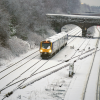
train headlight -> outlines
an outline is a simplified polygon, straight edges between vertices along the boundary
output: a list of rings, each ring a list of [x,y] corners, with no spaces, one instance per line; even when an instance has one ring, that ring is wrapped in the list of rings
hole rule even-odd
[[[49,54],[50,53],[53,51],[49,50]]]
[[[40,50],[40,52],[43,52],[43,50]]]

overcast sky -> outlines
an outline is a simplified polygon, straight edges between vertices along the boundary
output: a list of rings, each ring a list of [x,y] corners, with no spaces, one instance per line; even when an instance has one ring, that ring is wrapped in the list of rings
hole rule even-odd
[[[85,3],[91,6],[100,6],[100,0],[79,0],[82,2],[80,3]]]

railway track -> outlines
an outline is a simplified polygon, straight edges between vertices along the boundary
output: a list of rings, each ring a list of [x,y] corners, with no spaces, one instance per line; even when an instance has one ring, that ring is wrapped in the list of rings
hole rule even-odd
[[[35,66],[37,65],[35,64],[39,64],[40,63],[42,59],[41,59],[38,61],[33,65],[26,70],[17,77],[15,78],[4,87],[1,89],[0,88],[0,93],[4,90],[10,87],[12,85],[10,84],[14,84],[12,83],[19,78],[28,71]],[[39,70],[42,66],[46,64],[49,60],[46,60],[44,63],[37,68],[37,67],[33,70],[35,72],[32,72],[32,74],[28,76],[30,77]],[[19,88],[19,86],[25,82],[28,78],[29,77],[25,77],[23,81],[17,86],[18,87],[14,89],[13,92],[18,88]],[[6,94],[2,100],[6,97],[5,96],[7,97],[8,96],[12,94],[12,90],[9,94],[8,92],[8,95]],[[16,83],[17,83],[17,82],[16,81]]]
[[[66,99],[72,100],[81,98],[79,99],[84,100],[94,100],[94,97],[95,99],[96,100],[100,100],[95,97],[98,97],[99,97],[99,93],[100,93],[98,89],[98,92],[95,92],[96,88],[95,90],[95,85],[91,83],[95,83],[96,85],[97,81],[95,76],[94,78],[95,75],[94,74],[100,74],[96,65],[97,65],[96,62],[95,55],[95,53],[96,55],[100,54],[100,52],[98,52],[98,54],[96,54],[97,50],[98,51],[100,51],[100,45],[98,49],[98,41],[97,39],[93,40],[95,39],[90,39],[90,41],[88,41],[87,45],[83,47],[87,48],[90,51],[86,53],[85,53],[86,51],[84,50],[81,52],[77,60],[81,60],[84,59],[84,61],[82,62],[83,61],[78,62],[83,64],[78,66],[77,65],[76,63],[75,66],[76,64],[75,69],[75,73],[79,73],[76,75],[74,75],[73,79],[67,92],[64,100],[68,100]],[[93,75],[92,73],[91,77],[92,75],[91,80],[90,82],[90,74],[92,70]],[[94,61],[95,58],[95,65],[93,63]],[[86,64],[82,63],[84,62],[86,62]],[[95,66],[92,68],[93,64]],[[90,48],[89,49],[88,48],[89,45]],[[90,49],[91,47],[92,47],[94,48]],[[88,56],[90,56],[92,57],[88,57]],[[85,59],[87,57],[89,58]],[[100,78],[99,76],[98,80]],[[97,36],[96,34],[95,36]],[[74,58],[73,60],[75,60]],[[77,91],[77,95],[76,93]],[[97,45],[94,45],[95,44]],[[95,73],[96,72],[98,73]]]
[[[71,55],[71,57],[69,58],[70,60],[74,58],[74,55],[76,57],[77,55],[80,55],[78,56],[78,60],[85,50],[90,42],[90,43],[91,39],[83,39],[83,42],[79,45],[79,47],[75,50],[75,52],[73,53],[73,55]],[[70,44],[72,41],[74,41],[76,38],[75,36],[73,40],[67,44]],[[80,35],[80,32],[79,32],[79,35]],[[86,44],[84,45],[84,43]],[[80,49],[81,51],[79,51]],[[65,60],[68,61],[68,60]],[[74,49],[74,47],[73,48]],[[86,42],[86,43],[85,42]]]
[[[17,86],[19,87],[28,79],[32,76],[41,68],[50,60],[47,60],[40,66],[28,77],[21,83]],[[41,61],[41,60],[40,59],[40,61]]]
[[[99,69],[98,76],[97,89],[96,100],[99,100],[100,98],[100,66]],[[99,31],[100,27],[99,29],[97,27],[97,29],[100,35],[100,29]],[[99,37],[99,39],[100,39],[100,38]],[[99,40],[99,42],[100,42],[100,41]]]
[[[27,56],[22,59],[18,61],[13,64],[8,65],[7,68],[6,68],[1,71],[0,72],[1,73],[12,67],[17,64],[29,57],[32,56],[34,56],[32,55],[38,52],[38,50],[36,50],[36,51]],[[34,58],[37,56],[33,57]]]
[[[27,69],[14,79],[10,82],[3,88],[0,90],[1,91],[2,91],[6,88],[10,86],[9,85],[19,78],[29,70],[34,66],[42,60],[40,60],[38,61],[33,65],[31,66]]]
[[[98,45],[99,44],[99,40],[98,38],[96,45],[96,47],[93,58],[90,69],[88,75],[87,80],[85,86],[85,88],[83,94],[82,100],[85,100],[86,96],[87,89],[89,82],[91,72],[93,68],[93,64],[95,59],[96,54]],[[100,33],[99,31],[99,35],[100,37]],[[97,95],[96,93],[96,97],[97,99]],[[99,71],[99,73],[100,73],[100,72]],[[98,76],[99,76],[99,75],[98,74]],[[97,85],[98,87],[98,84]]]
[[[75,37],[71,37],[68,39],[68,43],[66,44],[69,44],[77,38]],[[80,36],[81,35],[81,31],[80,31],[73,36]]]
[[[71,58],[75,58],[73,57],[79,55],[78,58],[79,60],[80,58],[80,57],[84,52],[91,40],[89,39],[90,40],[86,39],[88,40],[85,39],[83,42],[75,52],[72,56]],[[86,42],[86,45],[83,44]],[[92,49],[94,49],[93,47]],[[79,51],[80,50],[82,51]],[[90,49],[90,51],[91,51],[91,50]]]
[[[13,64],[8,65],[7,68],[4,69],[0,71],[0,73],[1,73],[7,70],[12,67],[15,67],[13,66],[19,63],[27,58],[31,56],[34,56],[32,55],[36,53],[40,50],[36,50],[36,51],[29,55],[17,62],[16,62]],[[74,30],[73,29],[71,33],[71,31],[67,34],[71,34],[72,32],[74,33],[77,29]],[[36,56],[31,59],[31,60],[36,57],[39,55],[36,55]],[[77,34],[76,32],[75,36]],[[24,62],[23,66],[25,64]],[[0,80],[2,79],[1,77]],[[70,39],[71,39],[71,38],[70,37]],[[29,61],[30,61],[30,60],[29,59]],[[27,62],[26,61],[26,63],[27,63]],[[6,76],[6,75],[5,74],[5,76]]]
[[[40,61],[37,62],[35,64],[29,67],[27,70],[23,71],[20,75],[16,77],[16,78],[9,82],[8,84],[6,84],[6,86],[1,89],[0,89],[0,92],[1,92],[6,89],[9,88],[11,86],[17,83],[20,83],[14,90],[10,92],[12,94],[12,92],[16,91],[17,89],[23,88],[23,83],[28,80],[26,80],[38,74],[42,73],[43,72],[58,66],[58,65],[63,64],[64,62],[62,62],[54,66],[51,67],[49,68],[39,72],[37,72],[39,69],[42,68],[49,60],[46,61],[45,63],[43,63],[44,64],[37,68],[33,73],[28,77],[23,78],[23,79],[16,81],[15,83],[13,82],[18,79],[20,77],[24,74],[29,70],[34,67],[35,65],[41,61],[41,58]],[[1,80],[13,72],[16,71],[19,68],[27,63],[31,60],[35,58],[29,59],[29,61],[28,61],[18,67],[7,74],[1,77],[0,80]],[[11,67],[9,67],[7,69],[4,69],[3,71],[1,71],[1,73],[5,71],[8,69],[11,68]],[[6,94],[5,96],[10,96],[9,92],[8,94]],[[18,63],[14,64],[15,65],[17,64],[23,60],[24,60],[23,58],[21,61],[18,62]],[[74,56],[70,60],[76,57]],[[37,55],[34,57],[39,56]],[[13,65],[11,65],[12,67]],[[51,75],[51,72],[50,72]],[[68,62],[66,61],[66,62]],[[78,33],[77,33],[78,34]],[[70,39],[71,39],[71,38]],[[75,39],[75,38],[74,38]],[[81,46],[80,47],[81,47]],[[26,57],[27,58],[27,57]],[[64,67],[65,67],[65,66]],[[56,70],[57,71],[57,70]],[[37,72],[37,73],[36,72]],[[38,80],[38,79],[37,79]],[[20,82],[21,82],[21,83]],[[4,98],[5,98],[5,97]],[[3,100],[3,99],[2,100]]]
[[[63,62],[58,64],[54,66],[53,66],[50,68],[44,70],[37,73],[35,73],[38,69],[28,77],[21,80],[20,81],[24,81],[24,82],[29,78],[33,77],[33,76],[41,73],[47,70],[55,67],[63,63]],[[29,85],[33,83],[33,82],[25,86],[22,85],[23,82],[17,87],[17,88],[10,92],[10,93],[13,92],[18,89],[22,89]],[[8,86],[9,87],[12,85],[16,84],[18,82],[11,84]],[[55,70],[57,71],[67,66],[63,66],[62,68]],[[46,61],[41,67],[46,63],[48,62]],[[52,72],[48,73],[51,74],[52,74]],[[39,80],[38,78],[36,81]],[[67,67],[69,65],[68,63]],[[88,52],[88,51],[87,50],[87,52]],[[40,67],[39,66],[39,68],[40,68]],[[54,70],[54,72],[55,72],[55,71]],[[43,77],[44,79],[44,76]],[[45,75],[45,77],[46,77],[46,76]],[[23,86],[20,86],[21,85]],[[6,87],[6,88],[7,88],[7,87]]]
[[[0,78],[0,80],[1,80],[13,72],[20,68],[27,63],[33,59],[37,56],[39,55],[39,54],[34,57],[30,59],[16,68],[11,71]],[[8,68],[2,71],[3,72],[8,69]],[[11,68],[11,67],[10,66],[10,68]]]
[[[65,63],[63,62],[67,62],[75,58],[77,59],[79,56],[82,56],[80,55],[76,55],[78,56],[75,56],[72,58],[60,63],[56,65],[46,69],[37,73],[33,74],[32,73],[30,77],[26,77],[29,78],[40,73],[52,68],[53,68],[59,65]],[[27,78],[24,78],[12,84],[11,83],[7,85],[8,87],[13,85],[26,79]],[[82,54],[83,55],[91,51],[92,51],[90,54],[96,53],[93,51],[96,49],[92,49],[90,50],[89,50],[85,52]],[[100,51],[100,49],[98,50],[96,51]],[[23,74],[19,75],[20,76]],[[7,88],[6,86],[5,88]],[[3,90],[4,90],[4,89],[3,88]],[[1,91],[2,91],[2,90],[1,89]]]
[[[22,61],[31,56],[34,56],[32,55],[38,52],[38,50],[28,56],[13,64],[11,64],[8,66],[6,66],[8,67],[4,69],[4,70],[0,71],[0,74],[5,73],[3,72],[7,73],[4,71],[6,71],[12,67],[16,66],[14,65],[19,66],[17,64],[22,62],[20,61]],[[37,56],[39,56],[37,55],[34,57],[33,57],[27,61],[22,64],[18,67],[14,69],[8,73],[4,75],[3,76],[1,75],[0,80],[1,80],[6,77],[13,72],[20,68],[27,63],[33,59]],[[73,34],[77,29],[74,29],[76,30],[72,30]],[[72,31],[68,32],[71,33],[71,32]],[[22,72],[22,74],[23,74],[23,73]],[[9,84],[8,83],[8,85],[9,85]]]

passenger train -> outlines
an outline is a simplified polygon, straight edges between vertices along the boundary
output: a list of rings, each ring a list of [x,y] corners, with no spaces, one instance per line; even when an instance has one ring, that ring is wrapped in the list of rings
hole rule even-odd
[[[48,38],[40,43],[40,56],[43,58],[47,58],[51,57],[55,54],[63,47],[66,45],[67,45],[68,35],[67,34],[69,33],[64,32],[60,32],[62,33],[59,33],[55,35]]]

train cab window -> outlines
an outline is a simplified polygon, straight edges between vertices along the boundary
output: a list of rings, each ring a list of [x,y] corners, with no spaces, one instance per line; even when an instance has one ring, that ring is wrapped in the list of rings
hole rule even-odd
[[[46,49],[50,49],[51,43],[42,43],[42,48]]]

